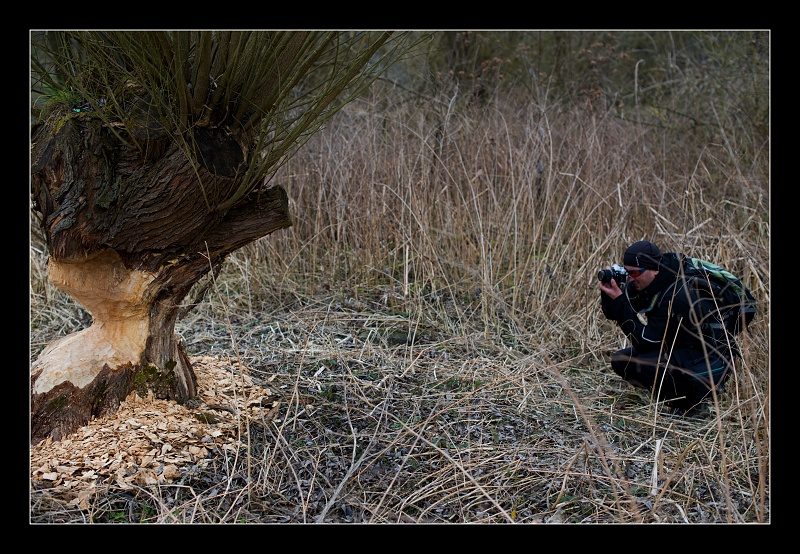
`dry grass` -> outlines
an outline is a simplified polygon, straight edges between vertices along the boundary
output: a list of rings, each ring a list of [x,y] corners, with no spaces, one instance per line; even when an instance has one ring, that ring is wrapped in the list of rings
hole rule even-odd
[[[429,104],[393,103],[378,93],[371,99],[352,104],[280,171],[274,180],[288,189],[295,226],[232,254],[208,295],[177,327],[191,354],[235,357],[255,375],[276,376],[286,400],[279,418],[264,426],[252,424],[239,449],[178,484],[123,491],[109,484],[86,511],[77,510],[44,489],[32,491],[31,521],[270,522],[769,522],[769,284],[764,261],[769,259],[768,146],[734,128],[719,128],[712,139],[637,125],[583,106],[568,110],[507,97],[476,108],[452,93]],[[718,262],[740,275],[762,303],[760,315],[741,339],[744,357],[724,392],[704,417],[678,418],[620,380],[608,369],[608,354],[624,344],[618,329],[600,315],[595,271],[619,259],[626,245],[647,236],[667,251],[681,251]],[[31,319],[32,357],[51,339],[84,326],[88,317],[45,281],[41,252],[32,250]]]

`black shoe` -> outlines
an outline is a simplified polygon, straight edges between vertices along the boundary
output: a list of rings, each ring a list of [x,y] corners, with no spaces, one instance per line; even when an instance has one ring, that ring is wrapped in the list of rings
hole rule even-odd
[[[701,401],[693,404],[688,403],[684,400],[669,402],[667,404],[671,409],[672,414],[678,416],[685,417],[704,418],[709,416],[711,412],[706,402]]]

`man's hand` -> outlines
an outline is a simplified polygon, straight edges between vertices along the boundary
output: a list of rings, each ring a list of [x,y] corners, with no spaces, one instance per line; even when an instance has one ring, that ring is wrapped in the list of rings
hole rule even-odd
[[[605,294],[612,299],[615,299],[621,295],[622,295],[622,291],[615,280],[613,278],[607,282],[598,281],[598,288]]]

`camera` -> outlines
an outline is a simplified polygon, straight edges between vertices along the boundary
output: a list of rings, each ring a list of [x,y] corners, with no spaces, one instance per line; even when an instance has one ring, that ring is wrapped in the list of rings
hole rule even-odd
[[[610,282],[612,279],[617,282],[617,285],[621,287],[626,281],[627,277],[627,271],[621,266],[617,264],[613,264],[610,268],[600,270],[597,275],[599,281],[606,283]]]

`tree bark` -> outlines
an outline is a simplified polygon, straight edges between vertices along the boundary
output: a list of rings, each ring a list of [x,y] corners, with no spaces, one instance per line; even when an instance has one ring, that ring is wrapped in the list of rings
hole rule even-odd
[[[236,178],[247,164],[242,150],[234,140],[218,130],[205,130],[194,137],[200,165],[194,166],[179,147],[165,145],[157,129],[150,134],[144,151],[127,143],[96,119],[72,119],[60,125],[56,121],[34,130],[32,153],[32,192],[50,252],[48,274],[51,281],[82,304],[94,316],[91,327],[55,341],[44,350],[31,368],[31,438],[34,443],[50,436],[57,440],[97,416],[112,412],[132,390],[185,402],[196,396],[196,378],[183,347],[173,331],[183,300],[193,285],[233,251],[272,232],[291,225],[286,194],[280,186],[254,192],[225,212],[217,208],[240,183]]]

